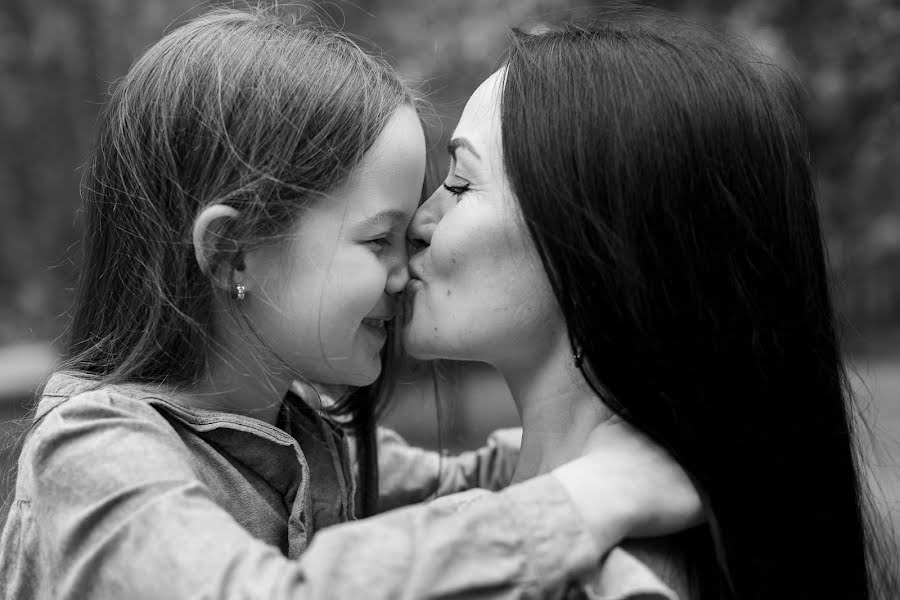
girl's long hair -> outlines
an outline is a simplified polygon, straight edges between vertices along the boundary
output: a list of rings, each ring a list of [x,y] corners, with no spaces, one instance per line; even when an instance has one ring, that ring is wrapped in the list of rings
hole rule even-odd
[[[557,28],[537,35],[516,32],[501,64],[508,69],[501,104],[505,168],[568,325],[573,345],[584,354],[583,373],[607,405],[671,452],[697,484],[706,506],[710,526],[688,536],[693,598],[873,598],[890,587],[891,557],[884,553],[858,460],[853,407],[838,339],[804,125],[798,107],[800,87],[792,75],[729,38],[662,15],[647,19],[627,15]]]
[[[292,11],[216,9],[174,30],[145,52],[118,83],[98,120],[94,148],[83,177],[83,216],[85,224],[82,265],[68,332],[68,351],[63,368],[96,378],[98,385],[132,382],[178,386],[192,384],[204,375],[209,354],[217,350],[211,334],[211,310],[217,289],[195,261],[191,232],[195,216],[205,207],[218,202],[238,209],[240,217],[218,235],[212,260],[231,269],[247,250],[289,236],[304,208],[345,182],[398,107],[415,101],[390,65],[362,50],[352,39],[323,25],[301,22]],[[377,383],[345,397],[330,410],[346,416],[362,440],[361,477],[367,512],[373,511],[378,479],[372,430],[383,388],[389,387],[391,368],[388,360]],[[234,302],[236,322],[252,327]]]

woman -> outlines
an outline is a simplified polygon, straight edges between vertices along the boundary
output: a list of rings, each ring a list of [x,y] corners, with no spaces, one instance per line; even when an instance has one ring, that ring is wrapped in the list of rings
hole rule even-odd
[[[869,598],[888,590],[889,559],[879,551],[857,459],[850,399],[837,337],[804,128],[798,113],[796,81],[781,69],[724,38],[673,22],[621,19],[530,35],[517,32],[498,70],[471,96],[449,146],[451,165],[446,181],[415,215],[408,237],[421,249],[410,261],[412,313],[403,331],[407,348],[418,357],[485,361],[495,366],[509,383],[525,432],[515,482],[545,473],[579,453],[596,424],[618,414],[670,451],[694,480],[704,498],[710,526],[683,536],[634,546],[684,598]]]

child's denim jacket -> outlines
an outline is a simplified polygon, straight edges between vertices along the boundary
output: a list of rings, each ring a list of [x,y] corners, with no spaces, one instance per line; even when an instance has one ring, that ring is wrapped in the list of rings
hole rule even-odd
[[[674,594],[639,561],[618,548],[603,558],[579,521],[567,495],[553,477],[544,476],[499,492],[473,490],[354,521],[354,480],[347,444],[339,428],[304,406],[290,407],[277,427],[252,418],[189,407],[175,395],[133,386],[119,386],[90,391],[92,381],[59,372],[50,379],[38,408],[35,425],[20,456],[15,496],[0,542],[0,586],[6,599],[264,599],[523,598],[572,597],[571,573],[588,573],[589,585],[577,587],[576,593],[593,599],[674,598]],[[510,477],[518,445],[496,437],[486,448],[446,461],[439,479],[436,454],[408,447],[395,433],[381,431],[380,468],[385,508],[427,498],[436,488],[441,495],[473,487],[500,488]]]

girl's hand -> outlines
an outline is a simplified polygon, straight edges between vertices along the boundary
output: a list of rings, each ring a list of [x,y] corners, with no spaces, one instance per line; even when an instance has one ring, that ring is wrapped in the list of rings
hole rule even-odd
[[[667,452],[615,415],[596,428],[588,439],[583,456],[556,469],[552,473],[565,487],[602,548],[608,548],[627,537],[645,537],[662,536],[689,528],[703,522],[703,511],[699,495],[684,471]]]

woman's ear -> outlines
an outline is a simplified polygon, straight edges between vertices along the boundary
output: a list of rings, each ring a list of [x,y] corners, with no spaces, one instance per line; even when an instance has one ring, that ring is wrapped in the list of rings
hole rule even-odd
[[[221,204],[213,204],[203,209],[196,218],[193,226],[192,237],[195,255],[200,270],[223,289],[227,289],[232,283],[230,276],[232,269],[242,270],[242,257],[231,253],[222,253],[223,234],[228,228],[229,223],[233,223],[239,215],[239,211],[232,207]],[[224,257],[228,257],[228,265],[221,262]]]

